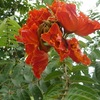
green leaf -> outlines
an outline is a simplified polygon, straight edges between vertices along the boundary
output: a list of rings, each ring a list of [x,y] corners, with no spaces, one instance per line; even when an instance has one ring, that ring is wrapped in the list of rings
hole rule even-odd
[[[23,69],[24,63],[23,62],[19,62],[13,69],[13,71],[11,75],[13,79],[14,79],[19,76],[21,75]]]
[[[47,81],[48,81],[55,78],[60,77],[63,73],[60,71],[56,71],[52,72],[46,76],[44,80]]]
[[[6,23],[7,19],[5,19],[0,25],[0,35],[2,33],[6,26]]]
[[[69,87],[72,88],[76,88],[81,89],[90,93],[98,96],[97,91],[92,87],[79,84],[73,84]]]
[[[0,6],[2,7],[6,6],[4,4],[4,1],[2,0],[0,0]]]
[[[96,82],[93,80],[93,79],[86,76],[77,76],[73,75],[73,77],[72,75],[70,79],[72,83],[73,82],[81,82],[86,83],[90,83],[91,84]]]
[[[0,25],[0,46],[7,46],[9,43],[9,46],[12,42],[12,44],[16,44],[17,46],[17,42],[15,42],[15,35],[17,35],[19,30],[20,26],[16,21],[12,20],[12,17],[8,17],[10,18],[7,18],[3,21],[2,22]]]
[[[79,65],[72,67],[72,70],[70,71],[74,72],[84,70],[85,70],[89,68],[83,65]]]
[[[10,74],[11,76],[11,71],[14,65],[14,63],[11,59],[11,62],[9,59],[7,63],[7,59],[6,62],[2,62],[5,63],[3,66],[0,67],[4,70],[2,71],[1,71],[4,75],[8,77]]]
[[[87,86],[82,85],[78,84],[73,84],[72,86],[71,84],[68,94],[64,100],[99,100],[99,97],[96,91],[93,89]]]
[[[32,82],[33,78],[33,73],[30,67],[29,66],[25,66],[27,67],[24,67],[24,75],[25,81],[29,83]]]
[[[88,41],[92,41],[92,38],[89,36],[84,36],[83,38],[87,39]]]
[[[58,83],[50,85],[50,86],[45,94],[45,100],[56,100],[57,97],[59,97],[59,95],[62,91],[63,87],[62,89],[62,83],[60,83],[62,82]]]
[[[36,3],[36,9],[46,8],[46,6],[44,5],[37,5]]]
[[[79,89],[72,89],[72,90],[68,96],[69,97],[67,97],[63,100],[99,100],[97,98],[95,99],[91,99],[90,95],[91,97],[91,95],[87,94],[89,93],[83,91]],[[71,94],[71,92],[72,92],[72,93]]]
[[[40,88],[41,88],[43,92],[46,92],[48,88],[48,86],[51,84],[49,82],[45,82],[45,81],[41,79],[40,83],[39,81]]]
[[[8,92],[9,88],[7,86],[3,86],[3,88],[0,88],[0,94],[4,93],[2,94],[6,95]]]
[[[96,78],[99,82],[100,84],[100,61],[96,63],[95,68],[95,74]]]
[[[9,64],[10,62],[10,60],[0,60],[0,66],[2,66],[6,64]]]
[[[20,26],[16,21],[9,18],[8,20],[8,24],[12,25],[15,29],[20,29],[21,27]]]
[[[11,79],[11,80],[14,85],[14,86],[18,87],[22,86],[21,85],[24,81],[23,76],[19,75],[18,75],[13,79]]]
[[[2,83],[6,81],[6,78],[4,74],[0,74],[0,86],[1,84]]]
[[[18,91],[17,89],[17,94],[19,98],[18,100],[31,100],[29,95],[27,91],[23,89],[19,89]]]
[[[60,64],[59,58],[58,58],[51,60],[48,64],[48,65],[45,71],[47,74],[48,74],[52,72],[52,68],[53,69],[60,67],[61,63]]]
[[[0,40],[0,46],[7,46],[7,37],[1,37]]]
[[[98,53],[97,52],[98,52],[97,50],[94,49],[91,53],[90,55],[91,60],[94,60],[95,61],[96,59],[100,59],[100,54]],[[97,52],[96,52],[97,51]]]
[[[79,41],[80,46],[85,48],[86,46],[87,48],[87,44],[80,40]]]
[[[55,0],[43,0],[45,4],[53,4],[51,3]]]
[[[29,84],[29,86],[28,87],[31,94],[31,96],[35,97],[34,98],[34,100],[43,100],[43,96],[41,91],[37,85]]]
[[[66,60],[66,64],[69,69],[72,70],[73,66],[72,63]]]
[[[100,50],[98,49],[94,49],[94,51],[92,51],[92,56],[96,59],[100,59]]]

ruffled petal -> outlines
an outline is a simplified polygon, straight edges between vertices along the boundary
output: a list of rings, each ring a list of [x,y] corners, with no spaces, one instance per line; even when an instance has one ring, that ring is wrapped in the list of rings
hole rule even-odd
[[[15,36],[17,40],[17,41],[22,42],[25,44],[35,44],[39,45],[39,44],[38,40],[39,42],[38,37],[37,30],[38,28],[36,24],[35,23],[29,27],[26,25],[23,26],[19,31],[19,35],[17,36]]]
[[[80,11],[78,19],[78,23],[77,30],[75,32],[76,34],[82,36],[86,36],[94,32],[95,31],[100,29],[100,23],[95,20],[92,20],[87,16],[81,12]]]
[[[64,58],[68,57],[69,53],[69,52],[67,48],[66,42],[63,40],[61,31],[60,31],[59,27],[55,22],[51,27],[49,31],[48,32],[41,35],[41,38],[45,41],[50,45],[53,46],[60,56],[60,59],[61,61],[65,59]]]
[[[82,53],[80,49],[79,44],[76,38],[72,38],[72,39],[67,40],[68,46],[68,48],[70,52],[69,56],[74,60],[72,61],[78,62],[76,63],[81,63],[85,65],[90,65],[91,63],[90,59],[84,54]]]
[[[48,63],[48,54],[43,51],[36,49],[35,51],[28,55],[27,60],[26,58],[26,63],[31,65],[35,76],[38,78],[40,78],[41,75],[45,69]]]
[[[38,10],[35,10],[37,9],[32,10],[29,12],[29,16],[27,20],[27,23],[25,23],[29,26],[30,26],[34,23],[35,23],[39,26],[44,20],[47,20],[50,15],[51,15],[47,8],[42,8]]]
[[[66,9],[63,10],[61,9],[57,11],[56,15],[58,20],[62,25],[65,29],[67,33],[69,33],[74,32],[77,28],[78,21],[77,16],[76,9],[76,5],[74,4],[67,4],[63,7]]]
[[[72,33],[74,33],[81,36],[86,36],[92,33],[97,30],[100,30],[100,23],[98,21],[94,20],[92,20],[87,16],[83,13],[82,12],[78,12],[76,9],[76,5],[71,3],[67,4],[69,3],[64,3],[63,1],[63,3],[59,1],[58,2],[54,2],[51,8],[52,8],[53,12],[54,12],[57,19],[64,28],[67,33],[67,34]]]

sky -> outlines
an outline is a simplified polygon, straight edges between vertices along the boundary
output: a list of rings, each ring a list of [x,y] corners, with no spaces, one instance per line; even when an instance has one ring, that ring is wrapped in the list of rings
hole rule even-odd
[[[90,9],[94,9],[96,6],[96,2],[99,0],[74,0],[77,1],[82,1],[83,3],[81,7],[80,6],[80,10],[86,13],[88,13],[86,12]]]

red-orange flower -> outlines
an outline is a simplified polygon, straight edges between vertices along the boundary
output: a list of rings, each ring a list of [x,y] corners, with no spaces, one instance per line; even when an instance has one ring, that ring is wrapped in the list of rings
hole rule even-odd
[[[69,55],[73,60],[74,61],[78,63],[80,63],[80,62],[84,64],[85,65],[90,65],[91,63],[90,59],[84,54],[82,53],[80,49],[79,44],[76,38],[72,38],[72,39],[67,40],[68,46],[69,51],[70,49],[70,55]]]
[[[84,36],[88,36],[86,35],[90,34],[96,30],[100,29],[100,23],[94,20],[92,20],[84,14],[81,12],[78,13],[76,10],[76,5],[74,4],[70,4],[66,3],[64,4],[63,4],[61,9],[57,10],[59,9],[56,10],[56,15],[57,19],[62,25],[65,29],[67,33],[76,33],[77,35]],[[56,5],[58,4],[59,6],[60,1],[59,1],[55,3]],[[55,7],[54,3],[52,6],[54,5],[54,9]]]
[[[49,31],[46,33],[42,34],[41,38],[42,36],[42,39],[55,48],[55,50],[59,53],[60,57],[60,59],[61,61],[69,55],[69,52],[67,48],[66,49],[66,44],[63,39],[62,37],[62,33],[59,28],[59,27],[55,22],[51,27]]]
[[[43,44],[40,37],[39,38],[40,34],[39,36],[40,33],[38,33],[39,27],[39,25],[41,25],[45,19],[46,21],[50,15],[50,14],[47,9],[48,8],[43,8],[39,10],[33,10],[29,12],[29,16],[27,21],[25,25],[23,25],[21,29],[19,31],[19,35],[17,36],[15,36],[17,40],[18,41],[24,43],[26,52],[27,54],[26,63],[32,66],[33,72],[34,70],[34,75],[38,78],[40,78],[40,76],[44,70],[47,65],[48,61],[48,54],[46,53],[47,51],[48,48],[49,50],[49,46],[45,47],[47,46],[43,45]]]
[[[44,20],[47,20],[50,15],[51,15],[47,8],[42,8],[38,10],[35,10],[37,9],[32,10],[29,12],[29,16],[27,20],[27,23],[25,23],[29,26],[30,26],[34,23],[35,23],[39,26],[42,22],[43,23]]]
[[[53,4],[48,6],[50,8],[42,8],[38,10],[34,9],[29,12],[29,16],[27,20],[25,26],[24,24],[20,30],[19,31],[19,35],[15,37],[18,41],[24,43],[26,52],[27,54],[26,63],[32,66],[33,71],[35,76],[38,78],[39,78],[46,67],[48,63],[48,55],[47,53],[50,49],[50,47],[54,47],[55,51],[56,50],[60,57],[60,61],[62,61],[69,56],[70,57],[76,62],[79,63],[81,62],[82,63],[85,65],[89,65],[91,62],[89,58],[84,54],[81,52],[78,41],[74,38],[67,40],[66,41],[66,36],[68,36],[68,34],[73,33],[73,32],[81,36],[85,36],[95,31],[96,30],[100,29],[100,23],[96,21],[91,20],[91,19],[81,12],[78,13],[76,10],[76,6],[75,4],[62,2],[59,0],[54,0]]]

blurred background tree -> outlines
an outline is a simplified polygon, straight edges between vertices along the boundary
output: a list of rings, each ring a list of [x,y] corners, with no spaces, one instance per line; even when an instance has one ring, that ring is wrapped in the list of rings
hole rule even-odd
[[[59,61],[59,58],[57,54],[53,48],[49,53],[49,63],[40,80],[36,79],[33,74],[31,67],[25,64],[25,55],[24,48],[23,44],[17,42],[14,36],[18,34],[18,31],[20,28],[25,22],[27,18],[28,11],[35,8],[38,9],[47,5],[45,4],[50,4],[54,1],[52,0],[40,0],[42,1],[37,0],[33,3],[31,3],[27,0],[0,0],[0,100],[100,100],[100,31],[96,31],[94,35],[83,37],[75,36],[79,38],[80,38],[80,45],[84,52],[91,58],[92,64],[88,67],[85,66],[81,64],[77,64],[75,63],[69,58],[65,60],[65,65]],[[98,12],[94,12],[94,10],[90,10],[88,15],[93,19],[100,19],[100,13]],[[82,5],[78,2],[73,2],[77,4],[78,8]],[[96,6],[98,7],[100,3],[100,0],[97,1]],[[69,3],[73,1],[69,0]],[[74,35],[70,35],[71,38]]]

